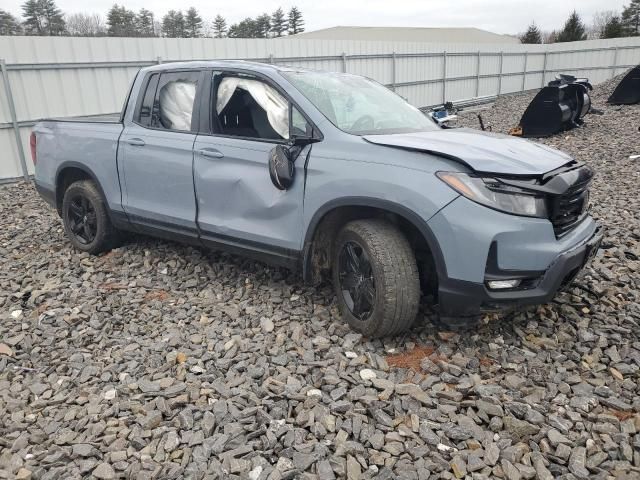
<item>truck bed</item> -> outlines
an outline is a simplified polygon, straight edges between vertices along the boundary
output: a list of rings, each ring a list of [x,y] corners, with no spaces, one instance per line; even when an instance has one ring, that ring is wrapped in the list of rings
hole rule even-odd
[[[119,114],[109,114],[48,119],[38,122],[34,128],[37,135],[37,165],[35,179],[39,188],[43,191],[55,192],[58,175],[63,169],[82,166],[85,171],[89,171],[97,184],[101,186],[107,203],[112,210],[120,210],[121,201],[117,162],[118,141],[123,128]]]
[[[64,122],[70,122],[93,123],[105,123],[107,124],[120,123],[121,113],[109,113],[107,114],[100,114],[90,115],[76,116],[64,117],[46,118],[41,121]]]

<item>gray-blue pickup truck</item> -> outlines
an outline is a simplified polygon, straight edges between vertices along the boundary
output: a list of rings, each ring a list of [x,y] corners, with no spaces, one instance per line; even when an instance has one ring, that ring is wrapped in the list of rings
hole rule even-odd
[[[261,260],[299,269],[307,282],[331,278],[341,314],[352,328],[369,336],[390,336],[408,329],[415,320],[422,299],[432,302],[442,323],[453,328],[476,323],[482,312],[547,302],[576,275],[598,249],[603,232],[589,214],[589,186],[593,176],[591,168],[552,148],[517,138],[463,128],[444,129],[392,91],[364,77],[239,61],[205,61],[167,64],[141,69],[134,80],[121,115],[42,120],[35,126],[31,142],[36,188],[61,216],[68,239],[78,250],[96,254],[117,245],[120,231],[133,231],[253,256]]]

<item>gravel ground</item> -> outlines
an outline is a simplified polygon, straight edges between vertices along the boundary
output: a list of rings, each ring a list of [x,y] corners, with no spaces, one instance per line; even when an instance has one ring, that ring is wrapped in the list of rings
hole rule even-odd
[[[438,331],[423,317],[409,335],[375,342],[350,332],[339,320],[330,287],[306,288],[296,275],[239,258],[140,237],[107,254],[96,257],[75,253],[63,236],[60,219],[39,199],[35,191],[21,184],[0,188],[0,478],[100,478],[349,479],[504,478],[509,479],[640,478],[640,338],[640,204],[638,192],[640,161],[627,158],[639,152],[640,107],[605,107],[606,85],[598,87],[593,99],[606,114],[588,117],[586,127],[542,141],[568,151],[597,170],[593,192],[594,214],[609,229],[604,249],[569,292],[559,294],[553,303],[522,313],[490,319],[478,330],[463,334]],[[502,98],[482,115],[495,132],[515,126],[530,97],[523,95]],[[477,126],[475,118],[464,114],[462,121]]]

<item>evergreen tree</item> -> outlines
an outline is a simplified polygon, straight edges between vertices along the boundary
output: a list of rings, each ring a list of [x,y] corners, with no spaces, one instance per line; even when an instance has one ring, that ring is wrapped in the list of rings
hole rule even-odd
[[[19,20],[14,16],[8,12],[4,10],[0,9],[0,35],[6,36],[13,35],[18,35],[22,33],[22,29]]]
[[[625,37],[625,29],[618,16],[613,16],[604,26],[600,38],[605,39]]]
[[[138,35],[144,37],[155,37],[154,20],[154,16],[152,12],[146,9],[142,8],[138,13],[136,17],[136,23],[138,31]]]
[[[65,21],[62,13],[53,0],[27,0],[22,6],[24,19],[24,24],[25,33],[32,35],[46,35],[48,36],[64,34],[66,29]]]
[[[304,22],[301,11],[296,7],[292,7],[288,15],[288,28],[289,34],[295,34],[300,33],[304,31]]]
[[[24,22],[24,29],[26,34],[37,35],[44,35],[44,27],[41,20],[42,20],[39,14],[38,0],[27,0],[21,7],[23,12]]]
[[[622,23],[626,34],[632,36],[636,36],[640,35],[640,0],[631,0],[630,4],[623,9],[622,16]]]
[[[108,36],[119,37],[136,37],[140,36],[138,21],[138,17],[134,11],[126,9],[125,7],[114,4],[109,11],[107,15],[107,32]]]
[[[214,33],[215,38],[224,38],[227,33],[227,24],[225,18],[218,14],[215,18],[213,23],[213,27]]]
[[[202,33],[203,21],[197,10],[193,6],[187,10],[184,21],[185,27],[185,36],[191,38],[201,37]]]
[[[110,36],[119,36],[120,28],[121,23],[122,23],[120,11],[120,7],[116,4],[114,4],[107,13],[107,34]]]
[[[228,35],[231,38],[256,38],[259,34],[259,29],[255,20],[251,18],[246,18],[239,23],[233,25],[229,28]]]
[[[522,44],[542,44],[542,38],[541,33],[539,29],[534,22],[528,28],[526,32],[520,36],[520,40]]]
[[[556,41],[559,42],[569,42],[586,40],[587,37],[586,32],[586,28],[575,9],[565,23],[564,27],[558,34]]]
[[[255,19],[256,29],[256,38],[268,38],[270,34],[271,28],[271,16],[265,13]]]
[[[287,21],[283,12],[282,8],[278,8],[271,16],[271,33],[276,37],[281,37],[286,32],[287,28]]]
[[[176,38],[183,38],[186,36],[184,15],[179,11],[174,10],[170,10],[163,18],[162,23],[162,32],[165,37]]]
[[[239,25],[237,24],[232,24],[228,29],[227,36],[230,38],[240,38]]]

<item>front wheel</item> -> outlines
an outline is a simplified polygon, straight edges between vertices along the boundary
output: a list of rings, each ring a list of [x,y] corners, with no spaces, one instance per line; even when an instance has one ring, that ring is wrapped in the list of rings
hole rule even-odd
[[[93,254],[99,253],[113,248],[117,244],[118,233],[110,221],[106,207],[101,195],[94,183],[89,180],[82,180],[72,183],[65,191],[62,204],[62,215],[65,232],[72,244],[79,250]]]
[[[367,336],[376,337],[390,336],[409,329],[413,323],[417,314],[420,296],[419,276],[414,253],[408,241],[398,229],[386,221],[374,219],[353,221],[345,225],[338,235],[333,251],[332,270],[333,282],[339,308],[343,317],[353,329]]]

